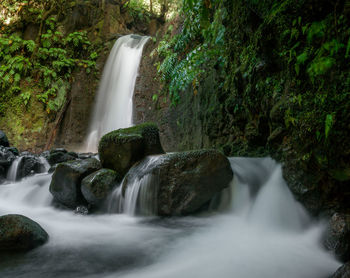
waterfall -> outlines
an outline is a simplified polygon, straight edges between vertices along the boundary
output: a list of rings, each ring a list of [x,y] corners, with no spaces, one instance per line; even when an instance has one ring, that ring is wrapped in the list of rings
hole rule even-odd
[[[115,189],[108,202],[108,213],[125,213],[129,215],[134,215],[138,214],[145,215],[155,215],[157,211],[157,191],[158,177],[148,172],[154,165],[162,160],[160,156],[149,156],[137,165],[132,168],[124,178],[120,186]]]
[[[99,139],[105,134],[116,129],[129,127],[132,125],[133,103],[133,93],[143,49],[143,47],[149,38],[136,35],[128,35],[122,37],[117,40],[109,56],[103,72],[91,121],[88,136],[85,143],[84,151],[91,152],[96,152]]]
[[[12,163],[8,171],[7,176],[7,180],[12,181],[16,181],[17,179],[18,173],[18,169],[21,162],[23,158],[24,157],[17,157]]]

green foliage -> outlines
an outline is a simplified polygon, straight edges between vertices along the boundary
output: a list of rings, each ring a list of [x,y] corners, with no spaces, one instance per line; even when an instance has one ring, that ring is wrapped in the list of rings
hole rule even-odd
[[[53,111],[58,111],[62,104],[66,94],[65,93],[69,88],[69,82],[72,72],[79,67],[85,69],[88,74],[95,69],[97,54],[88,39],[86,32],[73,32],[64,37],[62,33],[53,30],[56,28],[56,20],[53,16],[44,21],[48,27],[47,32],[41,35],[40,45],[31,40],[24,40],[16,34],[4,34],[0,35],[0,88],[6,93],[0,101],[5,103],[0,108],[0,113],[4,111],[7,101],[13,96],[17,94],[21,91],[21,86],[34,82],[37,89],[21,93],[20,96],[25,106],[27,105],[31,95],[36,95],[37,99],[45,104],[48,112]],[[83,59],[87,56],[89,60]]]
[[[195,95],[197,92],[199,81],[205,77],[208,69],[217,68],[223,69],[227,61],[224,50],[225,46],[225,27],[223,23],[227,16],[227,11],[222,1],[217,0],[213,1],[209,7],[208,2],[201,0],[185,0],[183,4],[183,11],[185,15],[182,32],[170,38],[170,34],[174,28],[170,24],[168,32],[159,43],[157,51],[160,56],[164,58],[162,62],[157,65],[158,71],[163,81],[168,83],[169,92],[173,105],[179,101],[180,93],[186,90],[191,84]]]
[[[21,92],[20,96],[25,106],[27,106],[29,101],[31,97],[31,93],[27,91],[22,93]]]

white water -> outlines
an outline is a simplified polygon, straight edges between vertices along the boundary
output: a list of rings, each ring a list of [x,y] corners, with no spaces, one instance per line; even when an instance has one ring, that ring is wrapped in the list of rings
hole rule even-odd
[[[147,173],[147,170],[160,160],[160,156],[149,156],[142,161],[143,162],[131,169],[128,174],[121,183],[122,186],[117,187],[112,193],[108,201],[108,213],[124,213],[130,215],[135,215],[140,214],[150,216],[154,216],[157,211],[157,206],[156,204],[158,184],[157,177],[151,174]],[[126,184],[125,192],[123,193],[123,184]]]
[[[12,163],[8,171],[7,176],[7,180],[11,181],[15,181],[17,180],[18,168],[18,167],[20,163],[23,158],[24,157],[17,157]]]
[[[280,166],[270,159],[257,159],[235,158],[230,160],[236,175],[232,185],[232,196],[228,196],[232,201],[224,213],[214,213],[197,217],[171,218],[161,219],[154,217],[131,217],[125,214],[117,214],[86,216],[77,215],[69,211],[60,211],[50,206],[52,198],[48,190],[51,175],[43,174],[24,179],[20,182],[0,186],[0,215],[15,213],[26,215],[39,223],[51,236],[47,244],[24,255],[0,258],[0,278],[38,278],[42,277],[69,278],[98,278],[103,277],[134,278],[210,278],[214,277],[223,278],[318,278],[327,277],[337,269],[339,263],[321,247],[320,240],[323,226],[312,221],[301,206],[293,198],[282,178]]]
[[[13,182],[17,180],[18,180],[18,173],[20,166],[21,168],[21,164],[23,157],[24,156],[19,156],[21,157],[17,157],[12,163],[8,171],[6,179]],[[38,156],[39,162],[41,163],[43,170],[42,168],[42,172],[48,172],[50,166],[48,162],[45,158],[40,156],[39,158]]]
[[[94,110],[89,130],[89,134],[85,143],[84,151],[89,152],[96,152],[99,139],[105,134],[116,129],[129,127],[132,125],[133,103],[132,98],[143,48],[149,37],[144,37],[133,35],[128,35],[122,37],[117,40],[109,56],[103,72],[102,78],[97,95],[97,99]]]

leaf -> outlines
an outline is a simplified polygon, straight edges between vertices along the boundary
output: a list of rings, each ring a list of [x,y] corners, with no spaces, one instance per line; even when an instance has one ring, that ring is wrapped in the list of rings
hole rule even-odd
[[[332,114],[328,114],[326,115],[325,124],[325,138],[327,139],[331,130],[331,129],[333,125],[333,116]]]

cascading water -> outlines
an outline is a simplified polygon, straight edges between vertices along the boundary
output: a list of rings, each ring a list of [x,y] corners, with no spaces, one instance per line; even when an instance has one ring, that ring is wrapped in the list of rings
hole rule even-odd
[[[51,174],[39,174],[16,183],[0,185],[0,215],[14,213],[26,215],[39,223],[51,236],[47,244],[26,254],[14,256],[0,256],[0,278],[39,278],[43,277],[68,278],[99,278],[103,277],[138,278],[191,278],[195,277],[208,278],[216,277],[225,278],[273,278],[277,277],[290,278],[327,278],[340,264],[322,248],[320,242],[323,226],[312,221],[299,203],[294,200],[281,175],[281,166],[270,159],[231,158],[231,163],[235,176],[230,189],[223,191],[233,193],[226,200],[231,200],[223,213],[211,213],[195,217],[172,218],[142,217],[132,217],[127,214],[105,214],[84,216],[56,209],[50,205],[52,198],[48,190]],[[153,163],[157,163],[158,156],[152,156],[145,160],[129,177],[127,187],[131,191],[125,192],[124,201],[119,203],[123,211],[129,213],[135,213],[138,205],[143,213],[144,204],[148,202],[157,191],[145,195],[142,187],[152,187],[154,177],[147,177],[147,168]]]
[[[131,169],[121,183],[121,186],[117,187],[111,195],[110,199],[108,202],[108,213],[125,213],[129,215],[135,215],[139,213],[143,215],[155,215],[157,211],[156,201],[157,197],[157,177],[149,173],[148,174],[148,169],[161,160],[161,156],[148,156],[144,161]]]
[[[92,152],[96,152],[99,139],[106,133],[119,128],[131,127],[132,123],[132,117],[133,103],[132,101],[134,88],[137,76],[143,48],[149,37],[145,37],[134,35],[128,35],[122,37],[117,40],[110,54],[104,69],[101,81],[97,95],[97,101],[95,105],[92,119],[89,130],[89,134],[85,143],[85,151]]]
[[[7,180],[12,181],[16,181],[17,179],[18,171],[18,167],[21,162],[23,158],[24,157],[17,157],[12,163],[8,171],[7,176]]]

